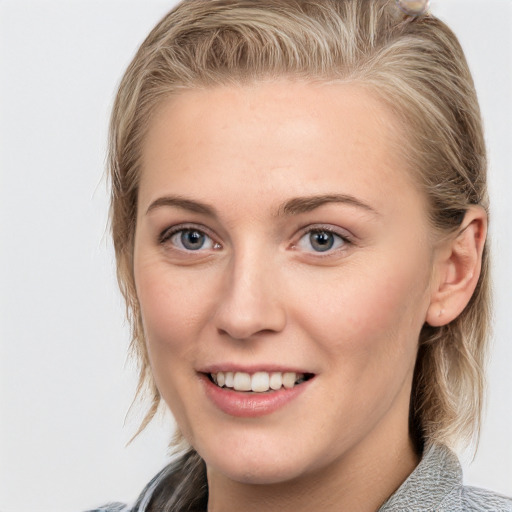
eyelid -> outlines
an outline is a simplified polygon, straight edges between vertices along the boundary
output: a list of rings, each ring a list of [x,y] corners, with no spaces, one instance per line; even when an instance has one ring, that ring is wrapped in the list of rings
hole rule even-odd
[[[328,257],[339,253],[348,249],[347,245],[352,247],[355,243],[355,237],[345,229],[328,224],[313,224],[305,227],[300,230],[296,237],[296,241],[292,243],[291,248],[297,251],[299,242],[301,241],[304,236],[314,232],[320,232],[324,231],[337,236],[344,241],[343,247],[331,250],[328,250],[324,252],[308,251],[308,254],[312,254],[317,258]]]
[[[337,235],[348,242],[353,243],[355,242],[355,236],[348,231],[347,229],[336,226],[329,224],[312,224],[300,229],[298,236],[300,238],[306,234],[312,232],[325,231]]]
[[[207,228],[199,224],[191,223],[184,223],[180,224],[169,226],[159,233],[158,238],[158,243],[161,245],[168,243],[173,236],[178,233],[182,231],[190,230],[194,230],[198,231],[202,233],[212,240],[215,249],[218,249],[222,247],[222,244],[218,240],[216,236]],[[181,249],[175,247],[177,251]]]

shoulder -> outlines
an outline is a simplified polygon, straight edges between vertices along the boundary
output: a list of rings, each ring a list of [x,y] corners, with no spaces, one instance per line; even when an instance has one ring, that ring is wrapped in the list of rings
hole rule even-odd
[[[434,444],[427,447],[418,466],[397,491],[387,501],[378,512],[512,512],[512,499],[500,495],[491,491],[463,485],[462,470],[457,457],[448,447],[438,444]]]
[[[97,508],[85,512],[156,512],[160,511],[187,512],[198,510],[206,510],[208,494],[206,478],[206,466],[195,450],[191,449],[181,454],[159,472],[145,487],[135,502],[131,506],[116,502],[112,502]]]
[[[512,499],[491,491],[474,487],[464,486],[460,488],[460,499],[464,511],[493,512],[512,512]]]
[[[181,498],[180,491],[187,478],[188,471],[188,466],[191,460],[195,460],[194,455],[192,451],[176,459],[165,467],[151,479],[151,480],[144,488],[135,502],[130,505],[118,502],[110,502],[101,506],[85,511],[86,512],[144,512],[166,510],[171,510],[179,512],[183,509],[180,504]],[[176,501],[181,507],[170,508],[166,505],[172,504],[174,506]],[[183,510],[189,510],[189,508],[184,508]]]

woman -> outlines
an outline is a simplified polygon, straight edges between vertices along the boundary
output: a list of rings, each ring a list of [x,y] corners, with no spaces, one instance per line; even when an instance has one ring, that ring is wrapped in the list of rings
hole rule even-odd
[[[362,510],[512,510],[512,500],[485,491],[463,487],[457,459],[448,447],[476,438],[480,417],[489,315],[486,167],[484,142],[475,91],[463,54],[453,32],[425,10],[424,2],[345,0],[188,0],[169,13],[148,36],[126,72],[116,98],[111,127],[112,226],[120,282],[132,320],[133,346],[141,365],[139,392],[149,388],[153,401],[141,429],[151,420],[162,400],[170,407],[180,431],[174,444],[184,452],[149,483],[133,507],[111,504],[106,510],[160,511],[197,510]]]

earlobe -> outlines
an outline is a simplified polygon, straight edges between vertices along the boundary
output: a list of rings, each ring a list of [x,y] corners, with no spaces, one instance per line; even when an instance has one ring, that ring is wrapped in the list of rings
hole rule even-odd
[[[459,230],[439,247],[435,265],[435,277],[430,302],[425,321],[434,328],[447,324],[459,316],[471,299],[479,279],[481,268],[482,258],[487,232],[487,214],[481,206],[471,206],[467,211]]]

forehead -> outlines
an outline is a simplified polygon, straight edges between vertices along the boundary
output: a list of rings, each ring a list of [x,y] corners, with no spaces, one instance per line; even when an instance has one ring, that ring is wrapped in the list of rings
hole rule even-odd
[[[346,193],[374,203],[377,210],[386,202],[386,194],[396,194],[397,187],[408,188],[419,197],[399,148],[403,130],[394,116],[383,103],[362,86],[340,83],[307,83],[282,80],[277,82],[187,90],[165,100],[152,117],[143,148],[139,202],[148,204],[157,193],[187,194],[192,191],[200,196],[222,191],[231,200],[243,199],[245,205],[249,197],[266,196],[279,190],[292,195],[323,193]]]

